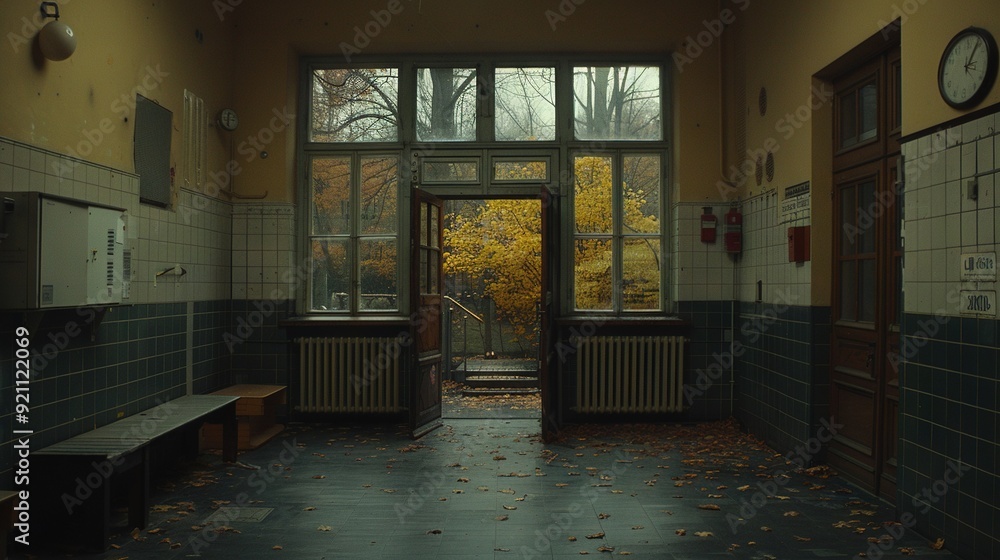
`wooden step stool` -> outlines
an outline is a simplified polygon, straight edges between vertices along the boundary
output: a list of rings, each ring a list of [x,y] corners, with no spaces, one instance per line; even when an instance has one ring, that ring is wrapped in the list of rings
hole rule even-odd
[[[236,411],[238,419],[238,449],[243,450],[256,449],[271,439],[283,430],[284,426],[276,423],[276,406],[286,403],[286,387],[278,385],[237,384],[212,393],[220,395],[237,396]],[[202,447],[207,448],[218,448],[221,444],[221,426],[205,424],[202,434]]]

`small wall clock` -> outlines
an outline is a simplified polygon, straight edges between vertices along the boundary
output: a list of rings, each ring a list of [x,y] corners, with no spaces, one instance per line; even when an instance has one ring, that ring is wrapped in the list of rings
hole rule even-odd
[[[971,27],[960,32],[950,41],[943,54],[939,65],[938,82],[940,93],[947,104],[956,109],[968,109],[977,105],[988,95],[997,77],[998,61],[998,52],[997,43],[988,30]]]
[[[218,122],[223,129],[229,131],[233,131],[237,128],[239,121],[237,114],[232,108],[225,108],[220,111],[218,118]]]

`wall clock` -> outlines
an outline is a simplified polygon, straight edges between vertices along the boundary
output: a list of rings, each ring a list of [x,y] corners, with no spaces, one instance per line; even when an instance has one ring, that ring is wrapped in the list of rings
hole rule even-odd
[[[967,109],[978,105],[989,93],[997,76],[998,60],[998,50],[996,41],[986,29],[970,27],[957,34],[947,46],[940,61],[938,79],[940,93],[947,104],[956,109]]]
[[[223,130],[233,131],[237,128],[239,120],[235,111],[230,108],[226,108],[219,112],[218,121]]]

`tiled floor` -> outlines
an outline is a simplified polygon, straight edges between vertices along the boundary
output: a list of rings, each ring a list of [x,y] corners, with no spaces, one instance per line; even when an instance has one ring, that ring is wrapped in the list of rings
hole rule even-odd
[[[296,425],[260,449],[243,454],[238,465],[223,465],[217,455],[203,455],[200,461],[166,478],[155,492],[150,526],[133,538],[124,532],[105,554],[79,557],[108,559],[259,558],[321,559],[325,558],[474,559],[578,558],[583,554],[655,559],[749,558],[762,559],[850,558],[877,545],[866,540],[886,535],[891,508],[869,504],[859,491],[835,477],[826,479],[799,473],[782,478],[784,459],[723,423],[703,426],[605,426],[580,428],[560,443],[544,445],[537,436],[539,426],[536,420],[493,417],[447,420],[445,427],[415,442],[400,428]],[[900,558],[902,547],[912,547],[919,557],[952,558],[945,552],[931,550],[924,537],[904,531],[899,541],[886,537],[884,555],[869,553],[868,558]],[[205,525],[210,515],[217,523]]]

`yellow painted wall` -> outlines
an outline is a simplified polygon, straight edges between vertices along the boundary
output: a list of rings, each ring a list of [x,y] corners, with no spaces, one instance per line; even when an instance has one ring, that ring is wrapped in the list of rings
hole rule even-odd
[[[994,0],[962,0],[948,3],[929,0],[846,0],[803,2],[796,0],[755,1],[747,10],[741,47],[745,49],[748,104],[747,149],[755,153],[769,147],[776,154],[775,180],[758,188],[752,175],[741,195],[752,196],[775,187],[781,193],[785,187],[811,180],[812,192],[812,305],[830,305],[830,292],[832,235],[831,184],[831,156],[832,112],[830,103],[816,103],[814,109],[803,109],[823,97],[823,82],[812,80],[815,74],[879,31],[885,25],[898,17],[901,21],[903,78],[903,135],[933,127],[962,115],[942,102],[937,87],[938,61],[948,41],[960,30],[971,25],[987,28],[1000,37],[1000,10]],[[768,111],[763,117],[758,110],[758,92],[763,85],[768,91]],[[996,87],[981,107],[1000,102],[1000,87]]]
[[[649,0],[626,2],[607,0],[507,0],[503,2],[458,2],[398,0],[401,9],[362,50],[362,54],[541,53],[669,53],[687,37],[705,30],[703,21],[719,18],[719,6],[714,2],[690,0]],[[243,119],[237,142],[247,142],[271,126],[275,110],[295,107],[298,55],[341,55],[341,42],[353,43],[357,27],[363,28],[373,20],[372,11],[386,10],[390,0],[350,1],[309,0],[296,3],[294,9],[274,9],[275,3],[245,1],[226,16],[238,22],[236,105]],[[679,184],[680,200],[717,199],[715,183],[720,168],[719,47],[714,37],[709,48],[675,76],[674,103],[680,109],[675,117],[677,171],[673,178]],[[237,190],[244,194],[268,194],[268,199],[294,201],[294,134],[278,134],[267,147],[270,157],[263,161],[249,150],[238,158],[246,171],[240,175]]]
[[[39,15],[39,2],[32,0],[3,0],[0,4],[0,26],[5,38],[0,50],[3,85],[0,89],[0,135],[59,153],[70,154],[120,170],[133,171],[134,100],[136,91],[173,111],[172,161],[181,166],[183,92],[186,88],[203,98],[212,113],[232,99],[233,24],[220,21],[210,3],[200,0],[141,1],[131,0],[103,0],[96,2],[65,0],[60,3],[60,20],[72,28],[79,43],[76,51],[67,61],[45,61],[38,55],[35,38]],[[228,140],[214,128],[208,129],[209,168],[222,168],[229,154]],[[203,43],[196,39],[196,30],[203,32]]]

